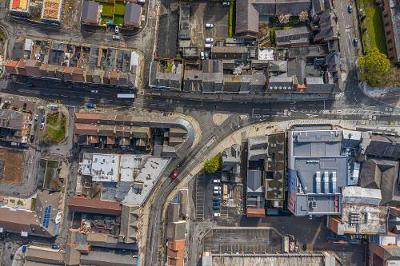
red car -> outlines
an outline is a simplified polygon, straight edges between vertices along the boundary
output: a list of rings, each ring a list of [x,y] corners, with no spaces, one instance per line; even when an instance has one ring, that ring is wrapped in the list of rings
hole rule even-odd
[[[175,170],[170,174],[169,178],[170,176],[171,180],[175,180],[177,178],[178,174],[179,173]]]

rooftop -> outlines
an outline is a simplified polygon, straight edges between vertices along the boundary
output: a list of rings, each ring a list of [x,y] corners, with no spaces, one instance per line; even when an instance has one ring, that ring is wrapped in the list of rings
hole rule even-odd
[[[348,234],[365,234],[369,235],[386,234],[386,221],[388,212],[387,207],[373,206],[358,204],[348,204],[344,203],[342,209],[342,213],[341,218],[337,217],[332,217],[329,222],[329,226],[333,231],[339,235]]]
[[[95,199],[90,199],[82,197],[75,196],[71,198],[70,197],[68,204],[69,208],[74,211],[86,213],[91,213],[109,215],[117,215],[117,216],[121,214],[121,207],[119,203],[115,201],[106,201]]]
[[[347,155],[342,153],[342,147],[343,135],[341,130],[316,130],[296,131],[290,131],[289,138],[289,203],[291,210],[298,215],[305,215],[309,213],[339,213],[340,209],[340,188],[347,185],[349,167]]]
[[[135,177],[134,182],[129,191],[124,198],[123,203],[132,206],[141,206],[147,198],[150,192],[160,177],[163,172],[169,161],[168,159],[164,159],[155,157],[149,157],[145,162],[143,166],[137,176]]]

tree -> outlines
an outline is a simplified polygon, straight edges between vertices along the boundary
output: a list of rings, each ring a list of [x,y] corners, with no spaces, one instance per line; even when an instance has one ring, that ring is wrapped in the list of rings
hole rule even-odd
[[[281,24],[285,24],[289,23],[290,19],[290,14],[282,14],[278,16],[279,23]]]
[[[204,166],[205,171],[210,174],[213,173],[217,172],[220,168],[221,166],[221,160],[220,156],[217,155],[210,159],[205,161]]]
[[[308,12],[306,11],[301,11],[299,14],[299,20],[302,22],[306,22],[308,19]]]
[[[366,53],[366,55],[360,57],[358,61],[362,79],[366,81],[369,85],[374,87],[386,85],[385,84],[387,80],[387,76],[390,72],[391,66],[390,62],[386,55],[380,52],[377,48],[373,48]]]

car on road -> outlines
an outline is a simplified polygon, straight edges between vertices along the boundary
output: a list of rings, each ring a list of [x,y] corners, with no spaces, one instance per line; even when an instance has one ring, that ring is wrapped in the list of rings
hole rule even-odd
[[[213,43],[214,41],[214,39],[212,38],[206,38],[205,41],[207,43]]]
[[[358,46],[358,40],[359,39],[355,38],[353,40],[353,45],[356,49]]]
[[[115,26],[114,30],[115,34],[119,34],[120,31],[119,26]]]
[[[98,93],[98,90],[91,90],[91,93]]]
[[[210,23],[206,23],[205,26],[206,28],[210,28],[209,29],[214,27],[214,24]]]
[[[175,180],[179,174],[177,170],[176,170],[172,171],[172,172],[169,176],[171,180]]]
[[[348,13],[351,14],[353,10],[353,9],[352,5],[348,5],[347,8]]]
[[[88,109],[95,109],[96,108],[96,104],[92,103],[85,103],[85,107]]]

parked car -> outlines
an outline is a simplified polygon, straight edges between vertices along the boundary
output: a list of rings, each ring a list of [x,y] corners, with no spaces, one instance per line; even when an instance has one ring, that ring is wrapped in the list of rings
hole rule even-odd
[[[214,204],[213,209],[214,210],[219,210],[220,208],[219,204],[218,206],[215,206]]]
[[[214,45],[211,43],[206,43],[204,47],[206,48],[210,48]]]
[[[222,4],[224,6],[230,6],[230,2],[228,1],[223,1]]]
[[[359,39],[355,38],[353,40],[353,45],[356,49],[358,46],[358,40]]]
[[[219,186],[214,186],[214,190],[216,190],[221,191],[221,187]]]
[[[220,217],[220,212],[214,212],[214,217]]]
[[[204,60],[205,58],[205,53],[202,51],[200,54],[201,59]]]
[[[214,26],[214,24],[210,23],[206,23],[205,26],[207,28],[213,28]]]
[[[217,190],[214,190],[213,193],[214,196],[220,196],[221,195],[221,191]]]
[[[179,174],[177,170],[175,170],[169,175],[171,176],[169,176],[171,180],[175,180]]]
[[[88,109],[92,109],[96,108],[96,104],[92,103],[85,103],[85,107]]]
[[[118,35],[113,35],[112,38],[114,40],[120,40],[120,36]]]
[[[115,26],[114,30],[115,34],[119,34],[120,31],[119,26]]]
[[[213,43],[214,41],[214,39],[212,38],[206,38],[205,41],[207,43]]]
[[[215,184],[219,184],[222,182],[218,179],[213,179],[213,183]]]
[[[213,206],[217,206],[220,207],[220,202],[213,202]]]

